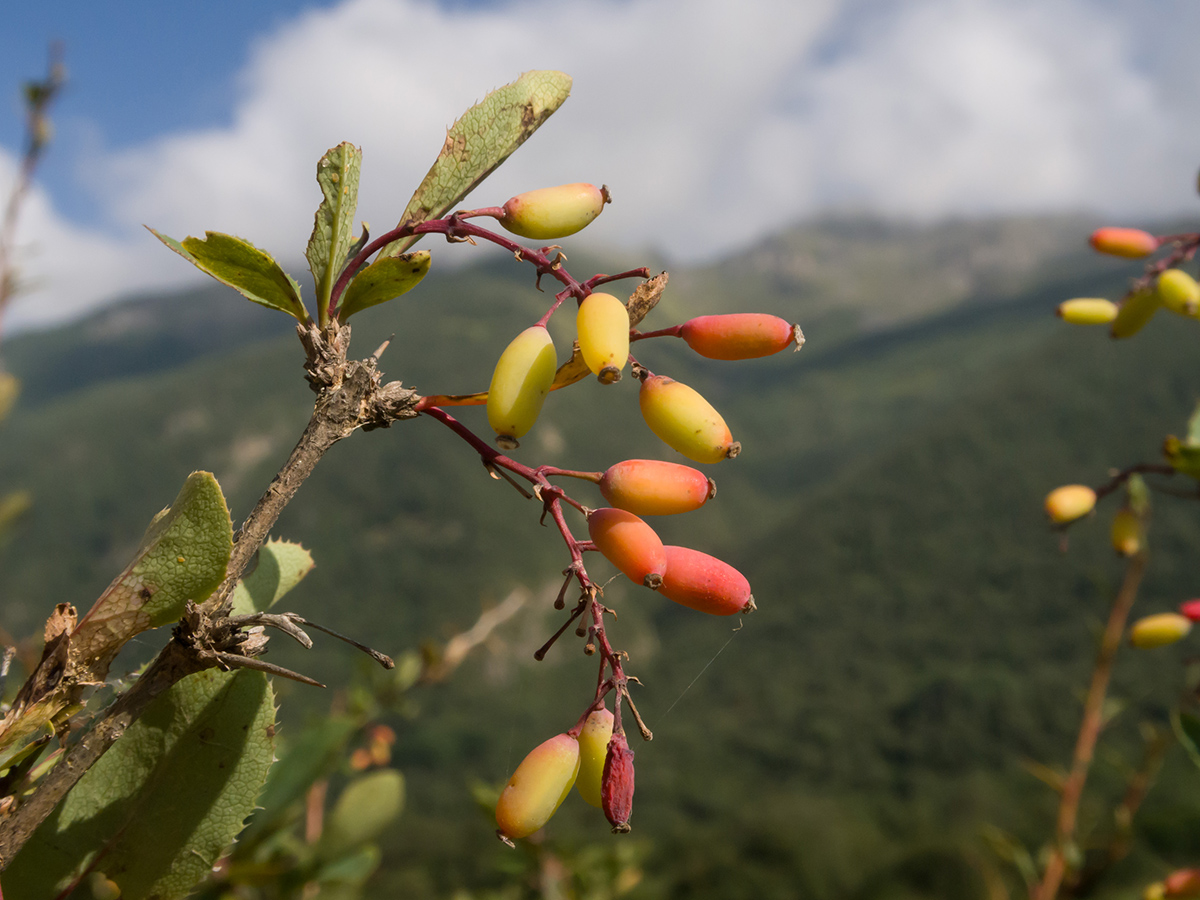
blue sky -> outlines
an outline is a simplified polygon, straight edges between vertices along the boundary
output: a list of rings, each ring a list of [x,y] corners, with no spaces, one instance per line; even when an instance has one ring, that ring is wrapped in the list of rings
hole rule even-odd
[[[10,323],[21,328],[74,316],[127,291],[171,289],[195,276],[150,239],[142,223],[180,237],[210,229],[238,233],[285,259],[299,258],[317,199],[312,170],[323,149],[348,139],[364,147],[362,217],[380,226],[394,219],[439,148],[445,127],[485,92],[532,68],[562,68],[576,79],[569,103],[471,199],[482,205],[532,187],[578,180],[609,183],[616,201],[585,234],[597,244],[657,248],[685,261],[717,258],[791,223],[828,210],[853,210],[924,221],[950,216],[1093,210],[1131,219],[1196,210],[1195,177],[1200,158],[1200,103],[1192,44],[1200,29],[1200,5],[1191,0],[808,0],[453,0],[259,0],[107,4],[50,1],[7,9],[0,58],[0,189],[9,181],[19,142],[19,82],[43,72],[48,41],[63,39],[71,82],[54,112],[58,134],[21,227],[23,269],[35,288],[12,309]]]

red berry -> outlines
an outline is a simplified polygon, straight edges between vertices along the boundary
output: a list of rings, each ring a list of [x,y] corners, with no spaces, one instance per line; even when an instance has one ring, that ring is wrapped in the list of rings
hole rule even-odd
[[[669,545],[664,548],[666,557],[666,570],[659,593],[682,605],[714,615],[731,615],[751,612],[756,608],[747,579],[735,568],[712,556],[689,548]]]
[[[707,358],[722,360],[741,360],[761,357],[778,353],[794,342],[798,350],[804,339],[800,328],[779,317],[767,314],[742,313],[704,316],[691,319],[682,325],[680,335],[695,352]]]

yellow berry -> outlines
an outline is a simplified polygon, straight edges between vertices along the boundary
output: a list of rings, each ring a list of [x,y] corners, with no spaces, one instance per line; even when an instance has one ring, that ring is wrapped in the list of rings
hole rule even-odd
[[[597,808],[601,808],[601,784],[608,743],[613,731],[614,716],[609,710],[602,708],[589,714],[579,735],[580,765],[576,785],[578,792],[587,803]]]
[[[644,379],[639,394],[639,401],[642,414],[649,427],[661,440],[688,458],[701,463],[714,463],[737,456],[742,446],[733,440],[729,429],[722,417],[698,392],[686,385],[664,376],[652,375]]]
[[[1156,290],[1161,303],[1173,312],[1187,316],[1195,316],[1200,307],[1200,285],[1191,275],[1180,269],[1175,268],[1164,271],[1159,275],[1156,285]]]
[[[1113,338],[1120,339],[1130,337],[1142,329],[1162,304],[1159,292],[1154,290],[1138,290],[1123,301],[1111,326],[1110,333]]]
[[[1077,325],[1092,325],[1107,324],[1113,322],[1118,313],[1118,305],[1109,300],[1102,298],[1075,298],[1059,304],[1056,311],[1057,315],[1066,322]]]
[[[629,354],[629,338],[630,322],[626,305],[615,296],[605,293],[592,293],[580,303],[577,315],[577,329],[580,351],[586,364],[602,383],[609,384],[618,381]]]
[[[500,835],[510,839],[526,837],[544,826],[568,794],[576,779],[580,764],[580,749],[577,739],[564,733],[545,741],[527,755],[510,778],[499,799],[496,809],[496,819]]]
[[[582,182],[526,192],[512,198],[505,203],[500,223],[506,230],[521,236],[537,240],[553,240],[576,233],[585,227],[600,214],[609,199],[606,189]]]
[[[1095,491],[1087,485],[1063,485],[1048,494],[1044,503],[1046,513],[1054,524],[1064,524],[1075,520],[1091,512],[1097,500]]]
[[[552,384],[557,368],[556,354],[550,335],[544,326],[535,325],[520,333],[505,349],[496,365],[488,392],[487,411],[489,423],[497,435],[497,443],[508,450],[519,446],[517,439],[530,430],[536,420]]]
[[[1122,507],[1114,517],[1111,528],[1111,541],[1116,554],[1126,557],[1134,556],[1138,553],[1142,545],[1143,532],[1141,519],[1130,507]]]
[[[1190,632],[1193,623],[1188,618],[1178,613],[1168,612],[1143,617],[1133,624],[1130,630],[1130,643],[1140,649],[1150,649],[1171,644],[1180,640]]]

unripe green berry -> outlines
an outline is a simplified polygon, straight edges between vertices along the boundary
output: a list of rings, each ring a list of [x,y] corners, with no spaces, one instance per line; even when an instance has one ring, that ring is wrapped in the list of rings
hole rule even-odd
[[[512,839],[526,837],[544,826],[568,794],[575,781],[580,765],[579,743],[576,738],[564,733],[547,740],[528,754],[510,778],[499,799],[496,809],[498,832],[502,837]]]
[[[488,392],[487,411],[489,423],[497,435],[497,443],[508,450],[519,446],[517,439],[525,434],[535,423],[555,377],[557,362],[554,346],[547,329],[540,325],[535,325],[520,333],[507,347],[497,362]]]
[[[690,387],[665,376],[652,375],[644,378],[639,394],[639,404],[644,418],[651,430],[664,442],[688,458],[701,463],[715,463],[739,455],[741,444],[733,440],[730,430],[721,416],[700,394]]]
[[[575,183],[530,191],[513,197],[504,204],[500,224],[507,230],[520,236],[537,240],[555,240],[578,232],[598,216],[609,199],[606,188],[584,183]]]
[[[609,384],[618,381],[629,354],[629,338],[630,322],[626,305],[614,295],[603,293],[592,293],[581,302],[577,315],[577,332],[580,351],[586,364],[602,383]]]
[[[716,484],[701,472],[690,467],[666,461],[635,459],[617,463],[604,472],[599,482],[599,489],[607,501],[613,506],[641,516],[652,515],[670,515],[696,510],[716,493]]]
[[[1116,318],[1119,310],[1118,305],[1109,300],[1102,298],[1075,298],[1060,303],[1055,313],[1066,322],[1070,324],[1081,325],[1090,325],[1109,324]]]
[[[580,759],[580,766],[576,784],[577,791],[587,803],[597,808],[601,807],[601,783],[608,745],[613,730],[614,718],[613,713],[604,707],[589,714],[579,735]]]
[[[1090,513],[1094,507],[1097,499],[1095,491],[1088,486],[1075,484],[1062,486],[1050,492],[1045,499],[1044,506],[1046,513],[1054,524],[1066,524]]]

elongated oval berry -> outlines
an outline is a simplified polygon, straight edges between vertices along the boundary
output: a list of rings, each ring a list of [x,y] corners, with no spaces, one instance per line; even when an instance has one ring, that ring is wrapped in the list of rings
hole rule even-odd
[[[720,360],[740,360],[763,357],[777,353],[794,343],[798,350],[805,340],[800,328],[777,316],[766,314],[741,313],[703,316],[691,319],[681,326],[680,337],[696,352],[703,357]]]
[[[629,748],[625,735],[619,732],[612,736],[609,742],[603,771],[601,789],[601,807],[612,827],[613,833],[628,833],[631,829],[629,822],[631,815],[634,790],[634,752]]]
[[[524,192],[505,202],[499,222],[506,230],[521,236],[538,240],[552,240],[571,235],[581,230],[599,215],[609,200],[608,189],[585,183],[574,183]]]
[[[1180,269],[1173,268],[1160,273],[1156,283],[1156,291],[1162,304],[1173,312],[1186,316],[1195,316],[1200,307],[1200,284],[1188,273]]]
[[[1200,897],[1200,868],[1179,869],[1169,874],[1163,883],[1163,898],[1195,898]]]
[[[1155,252],[1159,246],[1158,238],[1140,229],[1113,227],[1103,227],[1095,231],[1090,237],[1089,242],[1094,249],[1102,253],[1127,258],[1142,258]]]
[[[643,380],[639,393],[639,402],[643,418],[654,433],[668,445],[690,459],[703,463],[714,463],[737,456],[741,449],[741,444],[733,440],[730,430],[721,416],[700,394],[690,387],[665,376],[651,375]]]
[[[1200,621],[1200,598],[1182,602],[1179,608],[1179,612],[1193,622]]]
[[[510,778],[497,803],[496,814],[499,836],[511,839],[526,837],[544,826],[568,794],[576,779],[580,763],[579,743],[576,738],[564,733],[545,741],[527,755]]]
[[[1060,303],[1056,310],[1056,314],[1066,322],[1070,324],[1081,325],[1093,325],[1108,324],[1114,321],[1117,316],[1119,308],[1114,302],[1104,298],[1075,298]]]
[[[614,295],[603,293],[592,293],[581,302],[577,315],[577,329],[580,351],[586,364],[602,383],[609,384],[618,381],[629,354],[629,340],[630,322],[626,305]]]
[[[1156,290],[1139,290],[1125,299],[1119,307],[1117,315],[1113,321],[1110,330],[1111,336],[1116,339],[1131,337],[1143,328],[1162,305],[1162,299]]]
[[[751,612],[756,608],[748,580],[735,568],[712,556],[689,548],[668,545],[664,547],[666,559],[666,570],[659,593],[680,604],[705,613],[724,616]]]
[[[1096,492],[1086,485],[1064,485],[1050,492],[1045,499],[1044,506],[1046,513],[1054,524],[1064,524],[1078,519],[1092,511],[1096,502]]]
[[[1143,617],[1133,624],[1130,630],[1130,643],[1140,649],[1150,649],[1171,644],[1180,640],[1190,632],[1192,625],[1192,620],[1178,613],[1168,612]]]
[[[608,744],[612,734],[614,719],[613,713],[604,707],[589,714],[579,735],[580,759],[580,766],[576,784],[576,788],[583,799],[589,804],[597,808],[601,807],[602,776],[606,758]]]
[[[1111,542],[1116,553],[1121,556],[1128,557],[1136,555],[1141,550],[1143,533],[1141,519],[1130,507],[1121,507],[1114,517],[1111,528]]]
[[[604,472],[599,483],[599,489],[606,500],[613,506],[640,515],[670,515],[696,510],[715,495],[716,485],[712,480],[696,469],[676,463],[656,460],[633,459],[617,463]]]
[[[497,362],[490,384],[487,402],[487,411],[489,423],[497,435],[497,443],[508,450],[519,446],[517,439],[530,430],[539,415],[556,373],[557,361],[553,342],[546,328],[538,324],[521,332],[506,348]]]
[[[601,554],[634,582],[656,589],[661,583],[667,563],[662,542],[654,530],[639,517],[627,511],[613,508],[601,508],[588,512],[589,536]]]

